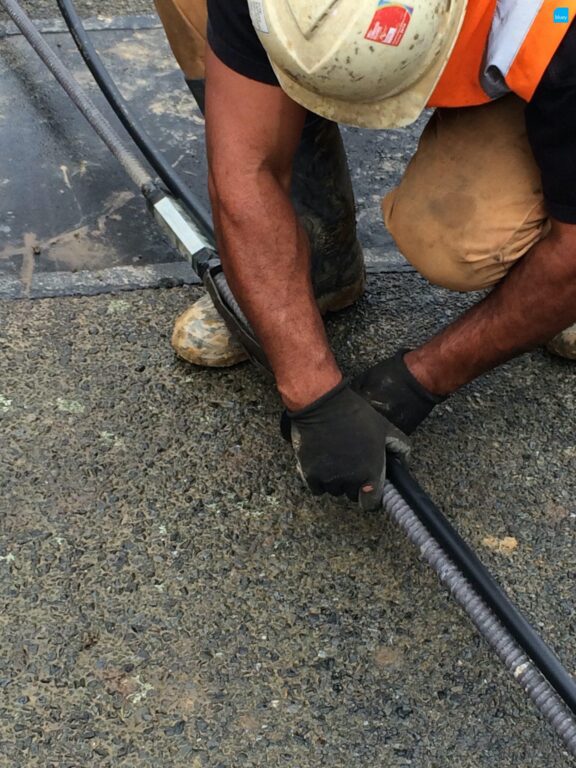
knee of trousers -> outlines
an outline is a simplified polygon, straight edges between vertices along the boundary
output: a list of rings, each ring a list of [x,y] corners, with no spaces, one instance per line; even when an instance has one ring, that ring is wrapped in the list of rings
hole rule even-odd
[[[204,77],[205,65],[205,54],[207,30],[207,0],[154,0],[156,9],[164,28],[170,46],[177,61],[187,80],[196,80]]]
[[[406,199],[394,188],[382,201],[384,220],[401,253],[414,268],[432,284],[461,292],[479,291],[491,288],[504,278],[512,267],[548,231],[549,225],[543,202],[537,202],[521,222],[485,212],[479,216],[474,200],[456,195],[441,201]]]

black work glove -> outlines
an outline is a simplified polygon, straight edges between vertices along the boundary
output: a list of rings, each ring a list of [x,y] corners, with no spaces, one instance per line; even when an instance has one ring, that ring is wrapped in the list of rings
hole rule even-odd
[[[432,394],[419,383],[411,373],[404,362],[404,355],[410,350],[402,349],[393,356],[370,368],[353,379],[351,383],[352,389],[359,394],[376,410],[407,435],[411,434],[416,428],[430,413],[434,406],[444,401],[446,397]]]
[[[407,454],[409,450],[408,440],[404,435],[371,407],[364,399],[353,392],[346,382],[342,382],[319,399],[302,410],[294,412],[285,411],[282,421],[283,436],[291,441],[296,455],[298,470],[313,494],[318,495],[326,492],[336,496],[345,494],[352,500],[358,500],[363,509],[376,509],[381,503],[385,481],[386,465],[386,450]],[[370,491],[361,490],[365,485],[372,486]]]

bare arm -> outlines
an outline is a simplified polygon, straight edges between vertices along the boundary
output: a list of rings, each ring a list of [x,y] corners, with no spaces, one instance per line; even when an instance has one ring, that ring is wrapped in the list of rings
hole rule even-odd
[[[273,368],[279,391],[287,407],[295,411],[310,403],[338,384],[342,377],[328,344],[323,324],[314,299],[310,277],[310,258],[307,238],[300,226],[289,198],[292,161],[298,145],[306,112],[286,96],[280,88],[260,83],[241,76],[224,65],[212,52],[208,51],[206,65],[206,116],[210,193],[220,255],[228,282],[261,343]]]
[[[430,391],[439,395],[449,394],[488,370],[535,346],[547,341],[576,321],[576,225],[565,224],[552,220],[552,229],[548,236],[537,244],[487,297],[424,345],[406,355],[405,362],[418,381]]]

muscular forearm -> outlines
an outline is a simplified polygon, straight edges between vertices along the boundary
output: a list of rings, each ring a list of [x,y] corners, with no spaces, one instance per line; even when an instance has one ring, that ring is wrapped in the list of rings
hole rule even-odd
[[[293,157],[299,144],[306,115],[305,110],[286,96],[281,89],[246,78],[228,68],[208,47],[206,54],[206,119],[210,193],[219,251],[230,287],[251,324],[272,366],[280,393],[287,407],[293,411],[311,403],[339,383],[341,375],[330,350],[312,292],[307,238],[300,227],[289,197]]]
[[[405,361],[414,376],[431,392],[441,395],[449,394],[488,370],[546,341],[576,321],[576,226],[553,222],[551,233],[533,248],[497,287],[487,297],[427,343],[407,355]]]
[[[341,375],[328,345],[323,324],[314,299],[310,277],[310,264],[307,238],[299,224],[286,190],[288,185],[267,169],[260,169],[234,183],[229,177],[222,183],[234,193],[230,197],[218,189],[218,182],[212,179],[211,192],[220,255],[230,287],[250,322],[272,365],[279,391],[288,409],[298,409],[315,400],[340,381]]]

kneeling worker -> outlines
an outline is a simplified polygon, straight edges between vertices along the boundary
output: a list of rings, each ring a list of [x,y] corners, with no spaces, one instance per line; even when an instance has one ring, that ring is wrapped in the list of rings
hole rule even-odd
[[[563,0],[562,7],[545,0],[410,0],[410,4],[372,0],[208,0],[208,25],[204,0],[155,0],[172,47],[202,108],[205,61],[205,105],[210,193],[219,250],[227,280],[271,362],[299,467],[313,493],[346,494],[368,507],[380,503],[384,481],[386,446],[402,451],[402,431],[409,434],[439,402],[481,374],[542,343],[563,356],[576,360],[576,22],[576,0]],[[353,196],[337,122],[378,129],[404,126],[416,120],[427,106],[436,108],[400,185],[383,200],[384,221],[404,256],[431,282],[459,291],[493,289],[461,317],[423,345],[383,361],[349,383],[344,380],[328,344],[320,314],[349,305],[363,293],[364,269],[355,229]],[[179,354],[200,365],[228,365],[244,357],[205,296],[178,319],[173,341]]]

